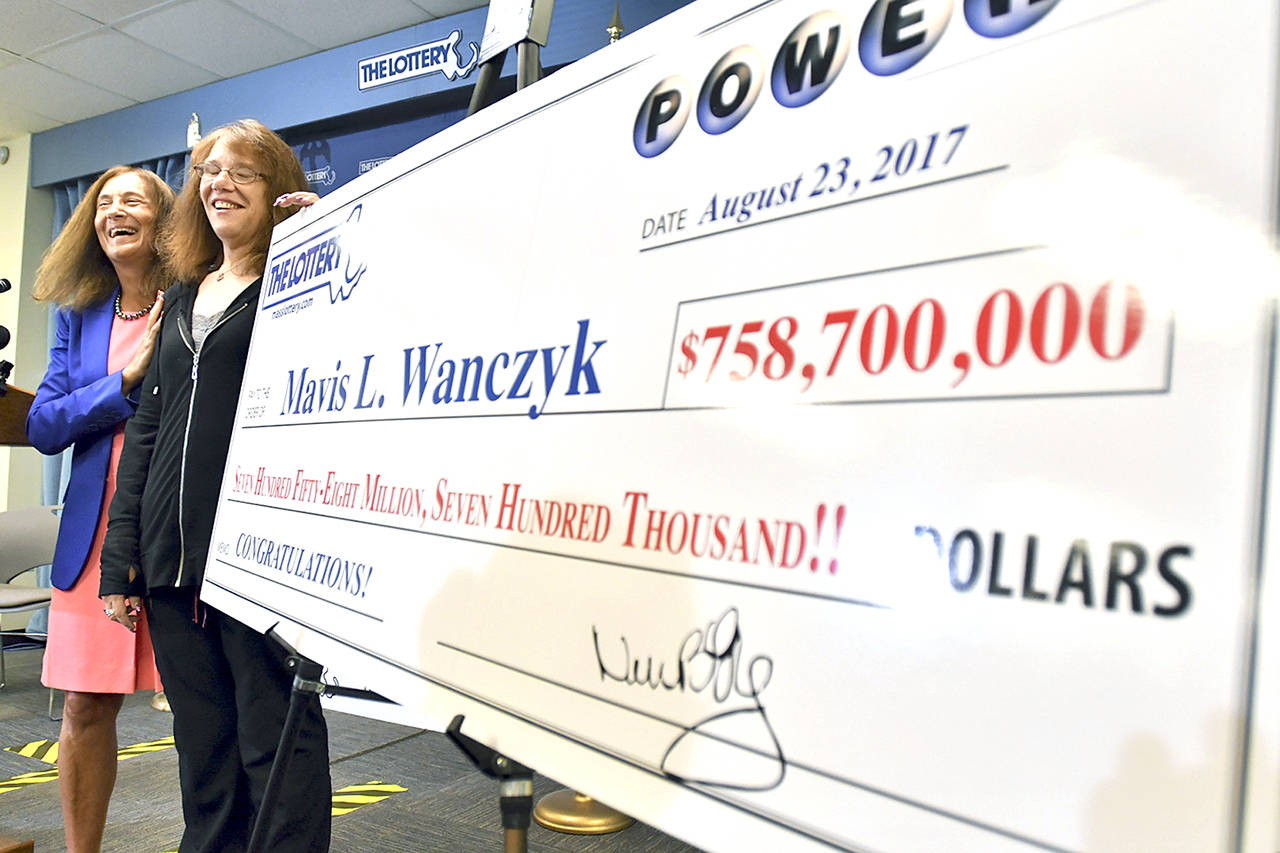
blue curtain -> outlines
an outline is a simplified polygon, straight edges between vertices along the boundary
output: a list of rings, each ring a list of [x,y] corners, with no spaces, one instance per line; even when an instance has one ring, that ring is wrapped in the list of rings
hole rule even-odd
[[[51,239],[59,233],[98,175],[91,175],[63,183],[54,187],[54,216],[52,224]],[[62,503],[70,473],[71,448],[57,456],[45,457],[43,463],[42,503],[49,506]],[[188,172],[189,153],[184,153],[132,165],[151,170],[161,177],[176,191],[180,190]],[[33,634],[45,634],[47,630],[47,609],[33,613],[29,621],[27,631]],[[56,326],[56,313],[50,310],[48,320],[47,340],[53,340]],[[38,584],[50,586],[50,568],[46,566],[37,572]]]

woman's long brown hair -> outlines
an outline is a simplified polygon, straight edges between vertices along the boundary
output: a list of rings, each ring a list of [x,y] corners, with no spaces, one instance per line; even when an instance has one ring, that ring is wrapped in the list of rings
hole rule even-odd
[[[102,173],[89,188],[44,256],[37,272],[33,291],[34,299],[50,301],[74,310],[83,310],[106,299],[118,285],[115,270],[100,245],[94,224],[98,197],[104,185],[115,176],[132,173],[141,178],[154,211],[154,227],[159,234],[174,204],[174,193],[162,179],[151,171],[128,166],[115,166]],[[153,260],[147,275],[147,285],[151,295],[168,284],[170,273],[158,255]]]
[[[192,166],[205,161],[216,142],[220,140],[244,157],[266,178],[268,205],[281,194],[307,189],[305,174],[292,149],[278,135],[256,120],[244,119],[215,129],[194,147],[191,157]],[[199,194],[200,176],[192,170],[160,235],[161,250],[171,268],[181,281],[198,282],[222,259],[222,245],[209,223]],[[254,262],[260,274],[268,253],[272,227],[298,210],[272,207],[270,223],[259,233],[253,253]]]

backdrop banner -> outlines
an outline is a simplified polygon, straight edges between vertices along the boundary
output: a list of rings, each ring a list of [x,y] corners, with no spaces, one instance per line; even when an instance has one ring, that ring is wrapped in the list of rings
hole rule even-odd
[[[412,146],[465,116],[465,109],[449,109],[428,115],[375,127],[308,135],[289,140],[304,169],[309,189],[323,196],[357,176],[373,169]]]
[[[219,507],[204,597],[262,631],[273,626],[344,686],[371,688],[400,703],[408,719],[436,728],[465,713],[464,732],[550,776],[705,849],[911,851],[1180,850],[1276,853],[1280,820],[1280,665],[1270,458],[1275,380],[1277,5],[1270,0],[1193,0],[879,0],[839,5],[743,0],[694,4],[442,131],[336,190],[275,232]]]

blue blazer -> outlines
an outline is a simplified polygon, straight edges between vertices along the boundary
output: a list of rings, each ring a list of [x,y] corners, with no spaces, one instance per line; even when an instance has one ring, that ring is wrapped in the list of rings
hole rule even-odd
[[[101,513],[114,427],[135,412],[138,401],[122,395],[122,372],[106,373],[114,309],[114,293],[101,304],[79,312],[64,309],[58,310],[56,336],[50,351],[49,367],[38,389],[26,422],[27,435],[40,453],[55,454],[74,444],[70,478],[66,491],[52,570],[53,586],[69,591],[82,573]]]

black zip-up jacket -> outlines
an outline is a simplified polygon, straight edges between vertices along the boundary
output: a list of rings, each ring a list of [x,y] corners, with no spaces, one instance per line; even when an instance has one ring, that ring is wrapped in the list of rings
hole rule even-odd
[[[202,578],[261,285],[260,278],[230,302],[219,322],[207,334],[197,360],[190,330],[196,285],[177,284],[165,292],[164,314],[155,352],[142,386],[142,398],[136,413],[128,422],[102,554],[100,594],[142,595],[154,588],[198,586]],[[137,567],[138,576],[130,583],[129,567]]]

